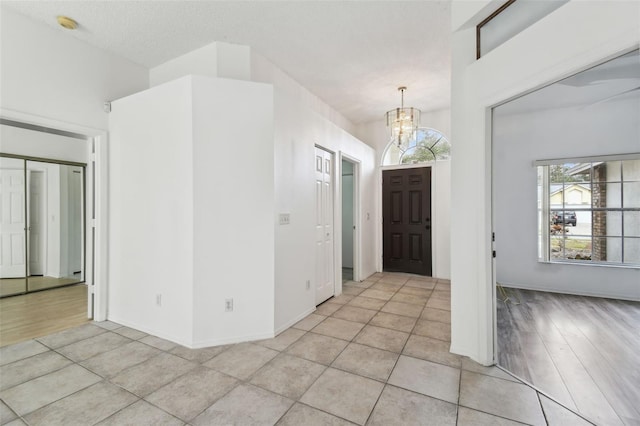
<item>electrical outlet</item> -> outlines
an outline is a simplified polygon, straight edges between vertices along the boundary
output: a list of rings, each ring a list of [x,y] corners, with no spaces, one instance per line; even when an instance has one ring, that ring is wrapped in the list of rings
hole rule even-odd
[[[310,288],[310,280],[306,280],[306,289],[309,290]]]
[[[282,225],[289,225],[290,223],[290,214],[288,213],[283,213],[279,214],[279,224]]]
[[[225,312],[232,312],[233,310],[233,298],[229,299],[226,299],[225,302]]]
[[[156,297],[156,305],[158,306],[162,306],[162,296],[161,294],[157,294]]]

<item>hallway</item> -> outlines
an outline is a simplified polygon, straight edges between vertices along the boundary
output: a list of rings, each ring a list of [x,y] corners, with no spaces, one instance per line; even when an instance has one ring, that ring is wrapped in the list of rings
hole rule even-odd
[[[272,425],[399,425],[422,424],[446,425],[519,424],[544,425],[589,424],[495,367],[487,368],[448,352],[450,336],[450,290],[448,281],[402,274],[377,274],[360,283],[348,282],[341,296],[330,299],[313,313],[275,338],[256,342],[192,350],[111,322],[93,323],[0,349],[1,400],[1,424],[20,418],[29,425],[120,425],[124,424],[205,425],[251,424]]]

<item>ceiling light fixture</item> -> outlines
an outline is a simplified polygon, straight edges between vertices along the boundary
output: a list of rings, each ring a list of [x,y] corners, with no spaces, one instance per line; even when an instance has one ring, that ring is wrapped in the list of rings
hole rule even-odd
[[[421,110],[411,107],[404,108],[404,93],[407,88],[403,85],[397,89],[401,92],[401,107],[391,110],[386,113],[387,126],[389,130],[391,138],[396,143],[399,148],[407,147],[409,142],[413,137],[420,123]]]
[[[66,29],[70,30],[74,30],[78,28],[78,23],[73,19],[66,16],[65,16],[59,15],[61,16],[57,16],[57,21],[59,25]]]

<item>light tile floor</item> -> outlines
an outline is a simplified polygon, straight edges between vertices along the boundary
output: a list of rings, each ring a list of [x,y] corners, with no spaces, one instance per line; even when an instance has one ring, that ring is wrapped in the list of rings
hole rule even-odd
[[[275,338],[257,342],[192,350],[111,322],[88,324],[34,340],[0,348],[0,423],[12,425],[273,425],[487,425],[581,425],[587,422],[495,367],[484,367],[468,359],[450,353],[449,281],[400,274],[377,274],[362,282],[345,283],[343,294],[324,303],[315,312]]]

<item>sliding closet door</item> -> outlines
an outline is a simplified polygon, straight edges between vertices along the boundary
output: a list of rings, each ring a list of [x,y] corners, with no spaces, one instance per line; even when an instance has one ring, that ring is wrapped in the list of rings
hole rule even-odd
[[[84,282],[85,248],[84,166],[4,157],[0,157],[0,297],[20,294],[77,283]]]
[[[27,228],[28,242],[28,292],[67,285],[84,281],[84,200],[83,196],[84,168],[79,166],[35,161],[26,161],[27,174],[27,220],[29,224]]]

